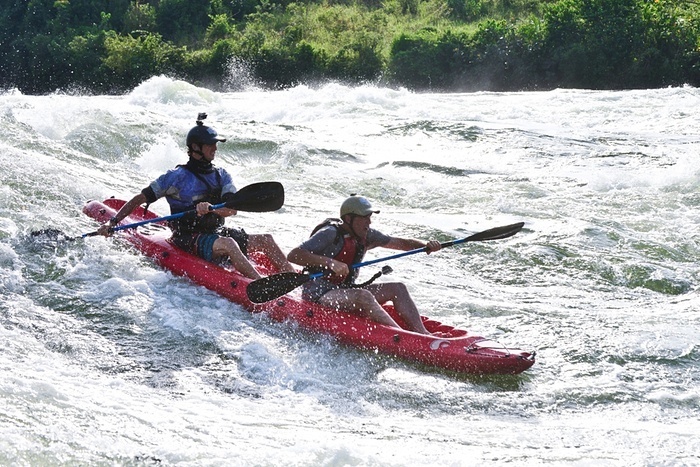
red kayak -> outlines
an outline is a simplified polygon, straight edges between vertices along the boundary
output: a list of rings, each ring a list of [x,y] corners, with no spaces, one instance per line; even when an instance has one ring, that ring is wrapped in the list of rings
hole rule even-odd
[[[442,323],[423,317],[425,326],[433,335],[429,336],[390,327],[345,312],[341,312],[302,300],[298,293],[291,293],[270,302],[258,304],[250,302],[245,290],[251,280],[233,271],[204,260],[175,247],[169,240],[171,232],[166,223],[157,221],[122,231],[122,235],[144,254],[154,259],[157,264],[177,275],[186,277],[194,282],[211,290],[252,312],[264,312],[277,321],[292,321],[305,330],[331,335],[342,343],[434,367],[466,374],[518,374],[530,368],[535,362],[535,354],[518,349],[508,348],[494,341]],[[101,223],[105,222],[117,213],[125,201],[112,198],[103,202],[91,201],[83,209],[84,213]],[[138,207],[123,223],[135,223],[158,218],[156,214]],[[265,257],[260,255],[250,258],[255,261],[261,274],[266,275],[274,272]],[[400,325],[400,319],[390,305],[386,309]]]

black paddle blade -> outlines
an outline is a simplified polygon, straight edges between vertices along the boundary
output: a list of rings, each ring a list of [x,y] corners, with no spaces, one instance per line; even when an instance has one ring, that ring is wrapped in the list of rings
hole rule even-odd
[[[40,241],[47,241],[51,242],[66,241],[70,241],[75,240],[75,237],[68,236],[60,230],[51,228],[48,228],[30,232],[30,236],[35,240]]]
[[[48,229],[43,229],[36,231],[29,232],[32,237],[45,237],[54,239],[58,238],[62,238],[66,237],[64,233],[60,230],[51,228],[46,228]]]
[[[249,212],[266,212],[275,211],[281,208],[284,203],[284,189],[281,183],[277,182],[261,182],[248,185],[238,191],[225,203],[227,208]]]
[[[472,235],[466,238],[446,242],[441,244],[443,248],[465,242],[495,240],[511,237],[520,231],[524,227],[524,222],[520,222],[514,224],[492,228]]]
[[[249,300],[254,303],[263,303],[280,297],[288,293],[307,282],[311,279],[309,275],[291,272],[286,272],[265,277],[261,279],[253,281],[247,286],[246,291]]]
[[[69,241],[73,241],[87,237],[92,236],[96,236],[100,234],[96,231],[90,232],[77,237],[72,237],[67,235],[60,230],[51,228],[48,228],[30,232],[30,236],[36,241],[46,241],[50,242]]]
[[[501,239],[511,237],[520,231],[524,227],[524,222],[520,222],[514,224],[492,228],[475,234],[467,238],[466,241],[480,241]]]

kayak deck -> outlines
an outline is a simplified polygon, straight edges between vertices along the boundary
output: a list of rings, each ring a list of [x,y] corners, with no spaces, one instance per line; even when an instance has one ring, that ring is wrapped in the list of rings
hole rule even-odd
[[[166,223],[152,222],[134,229],[122,230],[124,237],[144,254],[150,257],[159,265],[177,275],[186,277],[195,283],[211,290],[252,312],[264,312],[276,321],[292,321],[305,330],[330,335],[339,341],[359,348],[375,350],[381,353],[430,366],[466,374],[518,374],[530,368],[535,363],[535,353],[506,347],[494,341],[422,316],[423,321],[431,336],[386,326],[358,316],[302,300],[295,292],[266,303],[256,304],[249,300],[245,291],[251,280],[229,269],[204,260],[175,247],[169,240],[171,232]],[[113,216],[125,202],[111,197],[103,202],[89,201],[83,209],[84,213],[100,222],[104,222]],[[123,223],[133,223],[157,218],[157,214],[138,207]],[[264,255],[252,254],[250,258],[263,276],[274,272]],[[403,324],[391,305],[386,308],[399,325]]]

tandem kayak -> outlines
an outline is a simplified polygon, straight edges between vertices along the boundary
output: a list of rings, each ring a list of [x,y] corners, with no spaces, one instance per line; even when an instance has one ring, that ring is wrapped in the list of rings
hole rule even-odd
[[[160,266],[176,275],[184,277],[221,295],[251,312],[263,312],[277,322],[291,321],[307,331],[329,335],[342,343],[363,349],[371,350],[405,360],[459,373],[479,375],[494,374],[518,374],[530,368],[535,363],[535,353],[504,346],[494,341],[422,316],[425,326],[433,335],[429,336],[402,329],[386,326],[358,316],[302,300],[298,294],[290,293],[267,303],[254,303],[249,300],[245,289],[252,280],[238,274],[235,270],[220,266],[179,249],[170,242],[171,232],[166,222],[153,221],[135,228],[121,231],[123,236],[141,252],[152,259]],[[102,223],[113,217],[126,201],[113,198],[102,201],[89,201],[83,209],[84,213]],[[124,222],[135,223],[159,218],[155,213],[138,207]],[[278,272],[270,269],[270,264],[263,255],[252,255],[251,259],[262,275]],[[401,321],[391,306],[387,304],[386,309],[400,325]]]

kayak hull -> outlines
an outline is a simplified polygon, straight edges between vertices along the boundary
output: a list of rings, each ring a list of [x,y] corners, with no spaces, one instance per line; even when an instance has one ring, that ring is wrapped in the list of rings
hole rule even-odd
[[[151,258],[160,266],[179,276],[186,277],[195,283],[211,290],[252,312],[263,312],[277,322],[292,321],[305,330],[332,336],[342,343],[363,349],[368,349],[406,360],[454,372],[479,375],[492,374],[518,374],[530,368],[535,362],[535,354],[518,349],[508,348],[496,342],[454,327],[423,317],[424,325],[434,335],[428,336],[406,330],[389,327],[355,315],[339,311],[302,300],[295,292],[269,302],[260,304],[251,303],[246,294],[246,287],[252,281],[232,270],[201,259],[174,246],[169,240],[171,232],[166,223],[154,222],[132,229],[126,229],[119,233],[145,255]],[[90,201],[84,206],[83,212],[101,223],[111,218],[125,202],[114,198],[103,201]],[[139,208],[122,222],[131,223],[158,218],[156,214]],[[255,255],[250,258],[255,261],[261,274],[274,273],[265,257]],[[400,324],[400,319],[390,305],[386,308]]]

